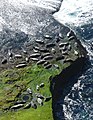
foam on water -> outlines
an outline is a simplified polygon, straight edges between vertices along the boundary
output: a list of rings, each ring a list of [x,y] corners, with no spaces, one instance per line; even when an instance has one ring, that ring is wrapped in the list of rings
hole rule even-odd
[[[74,24],[74,26],[79,26],[85,24],[87,24],[88,21],[88,24],[93,21],[91,21],[93,18],[93,0],[71,0],[73,1],[69,0],[64,0],[62,3],[61,7],[59,11],[60,12],[55,13],[54,16],[59,22],[63,23]]]

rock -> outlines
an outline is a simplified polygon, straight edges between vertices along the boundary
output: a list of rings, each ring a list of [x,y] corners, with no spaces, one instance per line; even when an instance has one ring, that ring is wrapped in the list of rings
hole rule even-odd
[[[20,64],[16,65],[16,68],[22,68],[28,66],[25,64]]]
[[[44,83],[41,83],[39,86],[42,88],[43,86],[44,88]]]
[[[32,97],[31,94],[27,93],[23,94],[22,94],[21,98],[23,99],[21,100],[28,102],[31,98]]]

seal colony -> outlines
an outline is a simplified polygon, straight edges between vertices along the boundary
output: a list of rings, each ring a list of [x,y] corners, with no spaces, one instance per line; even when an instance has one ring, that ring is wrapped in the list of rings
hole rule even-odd
[[[3,89],[8,89],[8,91],[6,93],[7,98],[3,98],[1,100],[1,107],[4,111],[9,110],[15,110],[13,111],[20,109],[27,109],[32,108],[36,109],[39,107],[37,106],[42,106],[47,102],[51,100],[51,96],[50,94],[46,95],[44,95],[45,93],[40,92],[47,86],[45,85],[49,82],[44,83],[44,78],[45,80],[44,74],[46,74],[46,79],[49,79],[47,74],[49,74],[50,77],[51,75],[52,77],[52,72],[50,75],[50,71],[54,71],[56,73],[53,73],[53,74],[57,74],[61,72],[64,69],[74,63],[74,61],[80,58],[84,57],[86,58],[87,57],[87,53],[85,49],[84,49],[79,41],[72,30],[69,30],[65,36],[61,33],[61,32],[53,37],[47,34],[44,35],[43,34],[41,39],[37,39],[37,37],[34,42],[32,40],[29,45],[23,45],[19,51],[19,52],[14,49],[8,49],[6,50],[6,54],[5,56],[1,55],[2,56],[1,59],[0,68],[4,70],[5,69],[10,69],[15,70],[15,72],[5,73],[5,77],[3,81],[5,85],[6,84],[11,86],[13,87],[7,88],[6,87]],[[26,79],[27,79],[27,75],[24,75],[27,73],[22,73],[26,68],[27,70],[30,65],[32,67],[32,73],[28,72],[27,71],[28,76],[32,76],[31,77],[29,80],[21,81],[20,80],[25,78]],[[39,86],[36,81],[35,83],[32,81],[35,81],[39,79],[39,78],[40,76],[41,81],[39,80],[39,84],[40,82]],[[34,69],[42,69],[42,71],[37,71],[34,73]],[[4,103],[8,104],[7,106],[3,105],[3,99],[4,99]],[[32,86],[34,86],[34,90],[33,91],[33,87],[31,89],[31,85]],[[33,68],[32,66],[34,65],[37,68]],[[9,96],[9,95],[13,97],[11,99]],[[20,76],[18,72],[18,70],[20,72]],[[16,89],[16,92],[14,92],[14,89]],[[33,73],[36,75],[32,75]],[[44,73],[42,72],[47,71]],[[23,75],[24,77],[24,78],[22,77]],[[21,74],[21,79],[20,77]]]
[[[10,51],[10,49],[6,51],[6,56],[1,55],[2,57],[0,65],[0,68],[4,69],[4,66],[6,69],[6,66],[9,67],[11,66],[11,68],[22,68],[27,66],[33,63],[37,64],[38,65],[42,65],[44,68],[49,69],[52,67],[54,67],[54,63],[57,61],[58,61],[62,64],[66,63],[70,63],[81,57],[86,56],[86,53],[83,47],[81,51],[81,46],[78,41],[73,31],[71,30],[69,30],[66,35],[64,38],[64,36],[61,32],[57,35],[54,36],[56,37],[53,37],[47,34],[44,35],[43,34],[41,39],[37,39],[37,37],[33,44],[33,42],[30,43],[29,47],[25,47],[27,46],[25,44],[24,47],[21,47],[20,54],[16,53],[12,48]]]

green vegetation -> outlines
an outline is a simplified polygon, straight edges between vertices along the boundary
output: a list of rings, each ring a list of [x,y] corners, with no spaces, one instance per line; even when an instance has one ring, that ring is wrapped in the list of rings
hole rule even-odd
[[[51,99],[49,102],[44,102],[44,106],[39,106],[39,104],[37,109],[30,108],[26,110],[25,109],[21,109],[16,112],[10,111],[10,110],[7,112],[2,112],[3,110],[6,111],[5,110],[13,105],[14,101],[23,99],[21,98],[23,97],[18,97],[19,95],[24,93],[27,89],[28,88],[32,88],[30,89],[34,92],[32,93],[39,93],[47,97],[51,96],[50,88],[50,84],[49,80],[50,76],[53,77],[58,74],[59,74],[61,70],[65,67],[66,67],[66,65],[64,66],[60,65],[60,63],[58,63],[60,67],[59,69],[54,68],[48,69],[44,69],[42,66],[32,65],[28,67],[17,69],[11,69],[4,71],[0,74],[0,111],[1,117],[0,115],[0,120],[34,120],[40,120],[38,119],[45,120],[53,120],[52,113]],[[46,85],[38,91],[36,89],[36,85],[38,85],[43,82]]]

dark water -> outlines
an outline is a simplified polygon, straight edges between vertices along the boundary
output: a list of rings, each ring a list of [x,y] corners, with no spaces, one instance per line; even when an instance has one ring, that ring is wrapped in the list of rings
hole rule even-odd
[[[88,51],[89,59],[88,63],[85,66],[84,71],[81,71],[81,73],[73,78],[72,78],[70,82],[68,82],[64,89],[60,89],[62,94],[61,93],[60,99],[58,102],[58,103],[63,111],[63,112],[58,111],[60,112],[59,113],[55,115],[58,116],[57,120],[64,120],[62,119],[71,120],[93,120],[93,44],[93,11],[93,1],[89,0],[82,0],[82,3],[81,0],[69,1],[71,0],[66,0],[65,2],[64,0],[62,5],[63,5],[58,13],[53,16],[55,16],[57,20],[73,29],[76,33],[77,35],[80,39],[84,47],[86,47],[87,51]],[[77,68],[78,67],[74,68],[77,69]],[[63,14],[63,18],[62,16]]]

